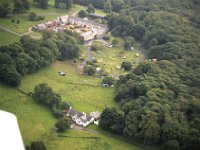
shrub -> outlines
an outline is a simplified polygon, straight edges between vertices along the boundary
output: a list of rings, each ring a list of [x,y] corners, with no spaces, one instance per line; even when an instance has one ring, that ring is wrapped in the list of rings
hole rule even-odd
[[[112,77],[108,76],[106,77],[102,80],[102,84],[114,85],[115,83],[115,79]]]
[[[90,76],[94,75],[96,71],[95,67],[88,65],[89,66],[85,66],[84,69],[84,73],[88,75],[89,76]]]
[[[87,17],[88,13],[86,12],[88,11],[82,10],[78,12],[78,16],[82,18],[83,18]]]
[[[108,36],[104,36],[103,38],[104,40],[109,41],[110,39],[110,37]]]
[[[122,61],[121,68],[125,68],[123,69],[127,71],[131,70],[132,66],[132,63],[127,61],[124,61],[123,63]]]

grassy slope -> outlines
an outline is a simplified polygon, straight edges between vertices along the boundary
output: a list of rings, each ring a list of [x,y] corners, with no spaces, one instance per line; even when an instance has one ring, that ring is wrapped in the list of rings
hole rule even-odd
[[[7,45],[11,43],[18,42],[19,41],[19,37],[12,34],[6,31],[0,29],[0,45]]]
[[[65,138],[61,137],[57,137],[57,133],[53,129],[55,121],[56,121],[52,116],[49,110],[38,104],[34,102],[31,98],[24,95],[19,92],[15,89],[0,85],[0,109],[8,111],[14,113],[18,118],[19,123],[22,134],[25,144],[31,143],[29,142],[36,139],[43,140],[48,146],[48,150],[61,150],[65,147],[68,147],[70,149],[108,149],[119,150],[123,149],[128,150],[130,149],[135,150],[141,150],[140,146],[135,146],[127,143],[123,139],[105,132],[102,134],[90,133],[82,131],[70,130],[63,134],[70,136]],[[118,106],[112,101],[113,93],[113,89],[100,87],[96,88],[84,86],[73,86],[69,84],[65,84],[64,82],[69,82],[74,81],[77,83],[82,80],[86,80],[90,83],[99,83],[99,80],[95,78],[77,75],[74,69],[74,66],[67,62],[62,63],[57,62],[51,66],[40,71],[34,74],[25,76],[20,87],[19,88],[27,92],[33,91],[35,85],[41,83],[46,82],[56,91],[61,94],[63,100],[71,101],[73,105],[77,110],[89,112],[90,111],[97,110],[101,111],[105,105],[110,106]],[[62,70],[60,69],[67,71],[67,77],[62,77],[57,74],[57,71]],[[83,137],[99,137],[99,139],[89,139]],[[101,131],[98,128],[94,130]]]
[[[143,149],[141,145],[134,144],[134,145],[127,143],[122,137],[110,134],[110,133],[101,130],[95,126],[88,127],[94,130],[101,133],[101,134],[92,133],[84,131],[70,130],[65,133],[64,134],[70,137],[58,137],[55,131],[54,126],[56,119],[52,117],[51,112],[47,109],[34,102],[31,98],[24,95],[15,89],[0,85],[0,109],[8,111],[14,113],[18,118],[19,123],[25,145],[34,140],[43,140],[47,145],[49,150],[62,150],[66,148],[71,149],[92,149],[96,150],[105,149],[122,150],[120,149],[129,150],[139,150]],[[46,82],[58,93],[59,93],[64,101],[68,101],[72,103],[73,107],[77,110],[86,112],[97,111],[95,110],[102,111],[106,106],[111,107],[119,107],[113,100],[114,92],[114,88],[104,88],[100,87],[101,81],[99,78],[80,75],[77,72],[76,65],[69,61],[67,62],[56,62],[50,66],[41,70],[36,73],[27,75],[23,79],[21,85],[18,87],[22,90],[26,92],[33,92],[35,85]],[[102,51],[92,53],[98,58],[103,58],[104,63],[108,66],[112,66],[116,63],[120,64],[123,60],[117,56],[115,62],[108,59],[109,55],[118,55],[119,50],[114,48],[108,48],[104,47]],[[65,77],[61,77],[57,72],[63,70],[67,74]],[[86,47],[82,46],[82,54],[86,56]],[[131,52],[125,51],[125,55],[133,55]],[[98,139],[93,138],[89,139],[84,137],[98,137]],[[116,73],[113,69],[110,73]],[[130,57],[133,62],[134,58]],[[108,54],[106,57],[104,53]],[[146,149],[150,149],[149,147]]]

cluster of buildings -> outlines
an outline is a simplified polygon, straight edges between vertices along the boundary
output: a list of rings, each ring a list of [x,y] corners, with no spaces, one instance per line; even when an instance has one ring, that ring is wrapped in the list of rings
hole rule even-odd
[[[89,114],[84,113],[86,112],[81,112],[75,111],[75,110],[71,108],[72,109],[66,110],[64,110],[63,113],[64,113],[68,116],[70,116],[75,123],[80,126],[86,127],[90,124],[93,123],[97,125],[99,124],[100,113],[98,112],[92,112]]]
[[[69,30],[78,32],[82,36],[83,36],[85,41],[88,41],[93,39],[100,35],[104,34],[107,30],[107,26],[103,24],[101,24],[91,21],[86,18],[83,19],[75,17],[69,15],[65,15],[65,16],[58,17],[57,19],[43,23],[37,25],[33,27],[32,28],[33,31],[40,31],[44,29],[50,29],[56,32],[61,32],[64,30]]]

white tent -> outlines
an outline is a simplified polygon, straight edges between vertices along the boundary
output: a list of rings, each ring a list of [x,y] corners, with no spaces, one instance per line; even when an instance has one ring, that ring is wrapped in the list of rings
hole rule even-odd
[[[24,146],[20,132],[16,116],[10,113],[3,111],[0,110],[0,150],[25,150]]]

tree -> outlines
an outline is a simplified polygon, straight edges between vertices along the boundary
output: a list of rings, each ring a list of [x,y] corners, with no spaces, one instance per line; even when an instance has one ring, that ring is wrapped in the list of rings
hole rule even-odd
[[[167,141],[167,142],[162,145],[164,146],[162,146],[164,150],[180,150],[180,146],[178,141],[176,140],[169,140],[171,141]]]
[[[114,108],[105,108],[102,113],[100,117],[100,119],[99,126],[104,129],[107,130],[109,130],[111,125],[113,125],[114,121],[114,118],[116,113],[116,109]]]
[[[38,3],[39,7],[43,9],[47,9],[48,7],[48,0],[32,0],[37,3]]]
[[[113,46],[117,46],[119,42],[117,39],[113,39],[112,44]]]
[[[14,0],[14,5],[13,12],[16,13],[22,13],[26,10],[29,10],[30,8],[30,4],[28,0]]]
[[[108,76],[104,78],[103,77],[102,84],[114,85],[115,83],[115,79],[112,77]]]
[[[88,6],[89,7],[85,10],[89,13],[95,13],[95,9],[93,5],[90,3]]]
[[[104,129],[106,130],[110,130],[115,133],[122,133],[124,128],[125,122],[125,114],[121,111],[117,112],[115,108],[105,108],[102,113],[100,117],[100,119],[99,126]]]
[[[36,21],[37,20],[37,16],[35,12],[30,12],[28,18],[29,16],[29,20],[32,21]]]
[[[112,5],[113,11],[119,12],[124,6],[124,4],[123,0],[113,0],[111,1]]]
[[[111,13],[112,9],[112,5],[110,0],[107,0],[104,4],[104,12],[109,13]]]
[[[65,3],[66,9],[70,9],[71,8],[73,4],[73,0],[65,0]]]
[[[121,68],[124,68],[124,70],[129,71],[132,69],[132,63],[127,61],[124,61],[123,63],[122,61]]]
[[[87,17],[88,13],[87,15],[87,11],[83,10],[81,10],[78,12],[78,16],[82,18],[83,18]]]
[[[0,81],[1,81],[11,86],[15,86],[14,87],[18,86],[21,82],[21,76],[17,71],[14,66],[5,64],[4,64],[0,66]]]
[[[135,40],[142,40],[145,35],[146,30],[145,29],[143,26],[139,25],[135,25],[135,27],[134,25],[129,34],[134,37]]]
[[[9,4],[7,3],[2,3],[0,6],[0,17],[4,18],[7,17],[7,16],[10,12],[11,9]]]
[[[60,95],[59,95],[52,90],[46,83],[42,83],[42,84],[37,85],[34,90],[34,92],[32,96],[34,99],[40,103],[50,107],[56,106],[60,106],[59,105],[61,101],[61,99]]]
[[[98,44],[93,44],[91,47],[92,52],[93,51],[96,51],[100,50],[100,46],[96,45]]]
[[[94,75],[96,71],[95,67],[88,65],[84,67],[84,73],[88,75],[89,76],[90,76]]]
[[[130,48],[134,45],[135,41],[134,38],[130,37],[126,37],[124,41],[124,49],[126,50],[130,50]]]
[[[55,126],[56,127],[58,132],[63,132],[68,129],[70,128],[71,123],[71,119],[68,117],[64,117],[66,118],[59,118],[56,123]]]
[[[35,141],[31,142],[31,145],[30,146],[26,146],[26,150],[47,150],[47,149],[43,141]]]

